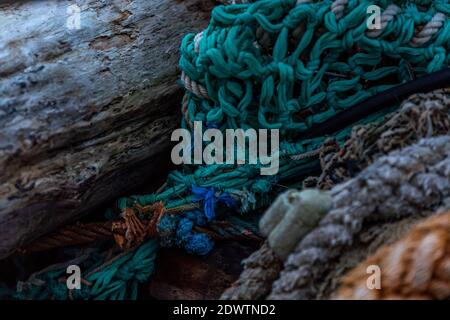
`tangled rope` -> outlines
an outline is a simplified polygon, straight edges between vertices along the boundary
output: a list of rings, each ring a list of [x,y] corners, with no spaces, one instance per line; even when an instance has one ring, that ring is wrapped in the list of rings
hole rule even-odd
[[[196,227],[204,228],[215,220],[222,221],[237,213],[245,213],[266,207],[285,185],[300,182],[319,167],[317,156],[300,156],[321,148],[329,133],[319,132],[315,137],[304,139],[303,134],[370,97],[412,79],[448,67],[450,63],[449,47],[450,27],[448,20],[443,21],[437,13],[450,14],[450,8],[445,0],[420,1],[416,0],[395,1],[400,9],[392,18],[385,17],[383,31],[375,37],[367,29],[365,8],[372,3],[368,0],[328,1],[317,2],[292,0],[261,0],[254,2],[217,7],[213,10],[210,25],[200,35],[187,35],[181,46],[182,83],[187,91],[182,106],[184,128],[192,128],[193,121],[203,121],[206,127],[224,130],[228,128],[280,129],[281,157],[279,173],[275,176],[260,176],[260,165],[218,165],[187,167],[169,174],[166,184],[157,193],[120,199],[118,205],[119,215],[112,217],[115,240],[125,251],[121,258],[106,269],[99,269],[87,280],[102,283],[85,289],[90,292],[80,297],[113,298],[135,298],[137,283],[149,277],[156,252],[154,241],[163,246],[178,246],[192,253],[204,255],[212,249],[213,241],[208,233],[196,231]],[[390,111],[381,105],[377,113],[368,115],[358,123],[369,123],[378,119]],[[355,123],[349,123],[347,127],[332,133],[337,143],[342,143]],[[157,203],[163,203],[165,210],[182,207],[187,209],[177,214],[163,214]],[[33,297],[45,295],[31,284],[24,291]],[[62,298],[62,287],[55,286],[47,295]],[[84,263],[89,271],[99,263],[94,259],[86,259]],[[377,2],[384,12],[394,1],[382,0]],[[38,276],[53,279],[61,274],[44,273]],[[125,277],[120,271],[123,266],[127,271]],[[131,290],[124,280],[133,284]],[[150,212],[141,211],[150,206]],[[189,208],[194,203],[198,209]],[[145,267],[146,272],[139,273]]]
[[[161,213],[170,215],[183,212],[189,208],[187,206],[170,210],[163,210],[158,203],[157,210],[157,215],[149,221],[139,219],[128,207],[125,211],[124,220],[114,222],[110,221],[102,223],[77,223],[73,225],[62,228],[54,232],[40,238],[28,245],[18,250],[19,253],[26,254],[51,250],[59,248],[87,245],[92,245],[100,241],[114,240],[121,249],[126,251],[141,243],[149,237],[159,237],[158,230],[155,230],[156,222],[161,223]],[[197,233],[206,235],[211,239],[215,241],[234,240],[254,241],[258,242],[262,240],[255,232],[252,227],[245,224],[239,221],[215,221],[210,224],[201,226],[203,224],[193,226],[193,231]],[[186,216],[193,217],[196,213],[192,212]],[[149,207],[140,209],[148,213]],[[165,231],[164,235],[167,239],[170,235]],[[191,206],[192,209],[198,206]]]
[[[335,298],[340,299],[376,300],[389,299],[449,299],[450,292],[450,211],[427,219],[416,226],[395,244],[381,248],[377,253],[367,259],[344,277]],[[381,286],[376,290],[370,290],[367,285],[367,270],[369,266],[376,266],[380,268]]]
[[[18,282],[16,298],[33,300],[42,299],[53,299],[57,300],[78,299],[113,300],[137,299],[138,285],[146,281],[153,272],[158,245],[157,240],[150,240],[138,247],[125,252],[118,253],[112,258],[114,252],[100,253],[96,251],[92,251],[77,253],[80,257],[64,263],[53,265],[32,275],[26,282]],[[82,290],[68,290],[66,282],[66,269],[68,265],[78,265],[82,271]]]
[[[392,151],[414,143],[421,139],[450,133],[450,89],[445,89],[426,94],[417,94],[410,97],[403,103],[398,111],[381,123],[376,123],[360,126],[355,126],[350,134],[348,139],[341,148],[332,140],[318,150],[321,161],[322,173],[314,182],[310,182],[309,187],[316,186],[322,189],[330,189],[334,186],[354,176],[363,168],[367,167],[375,159]]]
[[[229,127],[280,128],[286,133],[294,131],[299,135],[308,128],[361,101],[396,84],[410,80],[408,68],[412,67],[414,74],[418,76],[438,70],[448,64],[447,46],[450,25],[441,19],[443,13],[435,13],[437,9],[448,11],[448,5],[443,1],[430,1],[427,11],[422,11],[411,1],[401,1],[402,7],[397,7],[395,17],[385,18],[383,31],[375,38],[366,34],[366,9],[371,3],[364,1],[307,2],[285,1],[259,1],[250,5],[219,7],[214,10],[210,26],[198,36],[187,36],[183,43],[180,65],[183,70],[182,82],[192,94],[187,97],[187,112],[191,121],[203,121]],[[264,45],[258,42],[257,31],[259,27],[269,40],[270,57],[264,50]],[[380,1],[381,6],[392,13],[392,4],[387,1]],[[294,37],[293,33],[301,25],[303,31],[300,39]],[[414,37],[415,32],[422,24],[426,26]],[[415,39],[424,39],[421,34],[426,34],[428,40],[424,42]],[[427,46],[413,47],[412,42]],[[339,74],[341,78],[329,74]]]

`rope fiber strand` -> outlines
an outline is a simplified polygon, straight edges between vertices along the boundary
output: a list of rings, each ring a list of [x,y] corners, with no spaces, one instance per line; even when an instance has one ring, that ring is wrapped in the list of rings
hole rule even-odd
[[[383,102],[387,103],[360,117],[348,117],[331,131],[320,128],[321,124],[341,118],[355,106],[362,108],[362,102],[395,87],[405,88],[407,82],[433,73],[429,81],[436,81],[436,86],[442,85],[439,71],[449,67],[450,24],[448,18],[450,7],[447,0],[376,0],[384,14],[382,31],[376,34],[367,29],[367,8],[374,1],[362,0],[329,1],[285,0],[233,1],[213,9],[209,26],[200,35],[188,34],[181,44],[180,67],[182,71],[181,83],[187,89],[182,105],[182,128],[192,129],[194,121],[202,121],[205,128],[232,129],[280,129],[281,156],[278,174],[274,176],[260,176],[261,165],[234,165],[186,166],[169,174],[166,184],[156,193],[118,199],[116,213],[108,215],[106,220],[111,221],[116,242],[123,250],[115,259],[107,263],[110,253],[94,250],[82,262],[86,284],[80,292],[69,292],[58,279],[65,276],[63,264],[56,270],[40,273],[20,287],[19,298],[46,299],[136,299],[138,283],[146,282],[153,272],[156,253],[159,247],[178,247],[196,255],[206,255],[212,250],[214,243],[211,233],[206,231],[216,221],[228,221],[235,216],[232,225],[235,233],[256,234],[256,223],[249,222],[252,213],[265,208],[290,184],[298,185],[321,165],[316,152],[304,157],[298,156],[320,149],[330,134],[340,146],[356,124],[366,124],[378,120],[398,107],[400,97]],[[273,296],[283,296],[284,284],[278,283],[272,292]],[[174,208],[186,208],[177,214],[169,211]],[[392,10],[394,4],[399,8]]]

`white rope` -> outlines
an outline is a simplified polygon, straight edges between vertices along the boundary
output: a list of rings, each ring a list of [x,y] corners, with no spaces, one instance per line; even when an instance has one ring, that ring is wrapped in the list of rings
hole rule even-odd
[[[401,10],[397,5],[393,4],[390,4],[385,10],[382,14],[380,19],[381,21],[381,29],[368,30],[366,31],[366,35],[371,38],[373,38],[377,37],[381,34],[388,24]]]
[[[210,99],[207,91],[206,88],[192,80],[186,75],[184,71],[183,70],[181,77],[181,79],[186,89],[191,92],[197,96],[201,98],[208,99]]]
[[[331,6],[331,11],[335,14],[336,18],[336,19],[340,19],[343,16],[345,8],[348,2],[348,0],[337,0],[333,2]]]
[[[420,30],[412,40],[411,42],[411,46],[417,47],[422,45],[429,41],[436,32],[442,27],[444,23],[446,18],[445,14],[441,13],[436,13],[430,21],[424,26],[422,30]]]

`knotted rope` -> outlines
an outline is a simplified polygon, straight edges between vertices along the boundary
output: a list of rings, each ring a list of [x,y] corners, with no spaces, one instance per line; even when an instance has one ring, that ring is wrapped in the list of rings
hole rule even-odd
[[[355,126],[350,134],[348,139],[342,147],[334,147],[333,139],[319,149],[321,160],[322,173],[313,185],[323,189],[328,189],[354,176],[377,158],[401,147],[415,143],[421,139],[448,134],[450,130],[450,89],[438,90],[428,94],[416,94],[405,100],[398,111],[381,123],[374,123],[362,126]]]
[[[120,199],[118,205],[121,215],[114,229],[119,244],[130,251],[114,263],[113,272],[103,269],[95,273],[88,281],[99,281],[100,285],[86,288],[90,292],[82,297],[113,298],[136,297],[137,284],[150,276],[156,250],[153,240],[144,240],[149,236],[155,235],[155,225],[161,246],[179,246],[192,253],[205,254],[213,248],[209,234],[192,232],[196,226],[205,227],[211,219],[226,220],[231,214],[266,207],[285,184],[301,181],[320,165],[316,153],[305,157],[298,156],[319,149],[328,137],[324,133],[305,140],[302,134],[362,101],[387,89],[411,80],[411,72],[418,77],[448,67],[450,63],[448,51],[450,35],[448,20],[432,17],[439,13],[449,14],[450,8],[445,0],[421,1],[406,0],[395,2],[401,10],[391,19],[385,14],[383,31],[375,37],[367,31],[366,8],[372,3],[367,0],[329,1],[261,0],[254,2],[217,7],[212,13],[210,25],[199,35],[187,35],[181,45],[182,82],[187,91],[183,103],[183,127],[192,128],[193,121],[203,121],[207,128],[280,129],[281,149],[280,171],[276,176],[260,176],[260,165],[218,165],[187,167],[170,174],[164,187],[158,193]],[[200,210],[190,210],[176,215],[158,214],[142,218],[138,207],[153,206],[160,202],[168,209],[197,203]],[[333,133],[336,143],[342,143],[354,123]],[[372,122],[389,111],[381,106],[378,113],[367,115],[360,123]],[[383,0],[378,2],[384,12],[391,5],[393,1]],[[97,263],[90,258],[84,262],[90,270]],[[50,296],[64,297],[51,291]],[[418,30],[428,24],[424,33]],[[63,287],[53,287],[58,293]],[[126,269],[126,276],[119,270]],[[27,292],[34,292],[32,285]],[[118,272],[120,280],[114,280]],[[146,272],[139,273],[145,267]]]
[[[384,121],[361,126],[356,126],[341,149],[338,147],[333,150],[333,139],[326,143],[332,152],[324,147],[324,153],[320,155],[322,164],[323,177],[307,179],[312,182],[304,182],[308,188],[320,186],[321,189],[330,189],[340,183],[344,183],[369,166],[378,158],[404,146],[416,143],[423,138],[448,134],[450,130],[450,105],[449,101],[450,91],[446,89],[426,94],[416,94],[404,101],[399,110],[388,117]],[[273,283],[279,276],[281,262],[270,247],[266,245],[248,257],[252,263],[244,263],[244,270],[234,285],[223,293],[222,299],[239,299],[252,300],[264,298],[270,293]],[[352,161],[354,170],[349,170],[348,161]],[[281,197],[285,197],[289,192],[274,201],[274,206]],[[272,261],[266,264],[265,261]]]

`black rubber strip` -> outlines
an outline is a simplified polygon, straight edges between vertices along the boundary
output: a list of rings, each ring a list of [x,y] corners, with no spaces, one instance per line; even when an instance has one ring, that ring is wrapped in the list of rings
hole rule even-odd
[[[417,93],[424,93],[443,88],[450,88],[450,68],[432,73],[417,79],[387,90],[365,100],[341,112],[329,119],[307,130],[301,134],[302,139],[313,138],[318,136],[329,135],[338,131],[372,114],[399,103],[411,95]]]

